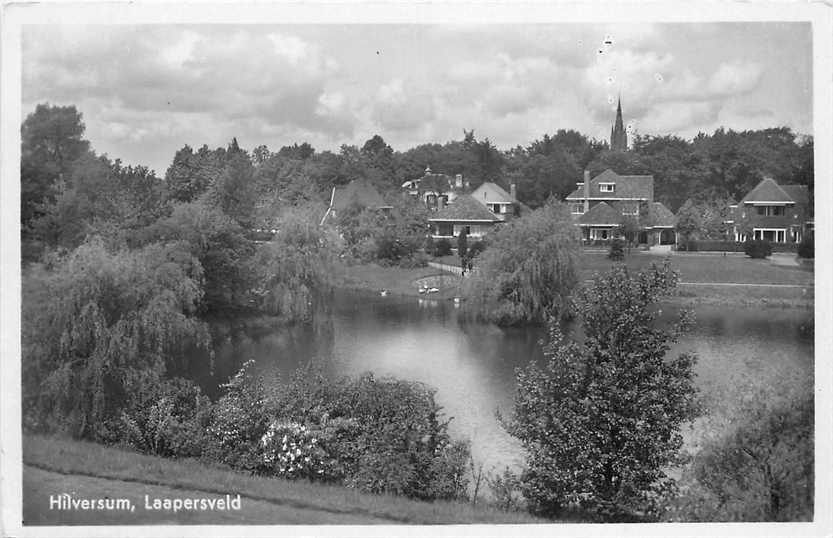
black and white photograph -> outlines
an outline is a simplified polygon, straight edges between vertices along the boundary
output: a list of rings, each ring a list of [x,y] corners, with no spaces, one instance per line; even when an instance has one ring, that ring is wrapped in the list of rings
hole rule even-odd
[[[831,202],[833,10],[828,3],[727,3],[724,17],[708,3],[511,4],[505,3],[341,4],[46,4],[3,6],[2,536],[320,536],[667,535],[831,536],[831,499],[830,292],[823,279],[830,240],[827,204]]]

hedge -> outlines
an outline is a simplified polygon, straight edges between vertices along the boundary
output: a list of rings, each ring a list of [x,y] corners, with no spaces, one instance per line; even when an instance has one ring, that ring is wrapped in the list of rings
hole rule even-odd
[[[682,242],[678,245],[677,250],[694,252],[701,251],[732,252],[744,252],[744,242],[712,240],[689,240],[691,241]],[[771,243],[772,252],[796,252],[798,247],[797,243]]]

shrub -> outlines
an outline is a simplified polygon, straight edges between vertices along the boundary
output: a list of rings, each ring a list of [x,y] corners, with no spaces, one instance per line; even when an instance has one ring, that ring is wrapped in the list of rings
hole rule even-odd
[[[798,256],[802,258],[809,259],[814,258],[814,241],[811,236],[807,235],[802,240],[798,247]]]
[[[407,257],[402,258],[399,263],[400,267],[407,269],[419,268],[426,267],[429,260],[429,255],[421,251],[417,251]]]
[[[465,467],[469,457],[468,446],[464,443],[452,441],[447,432],[448,421],[441,420],[440,409],[434,399],[434,391],[418,383],[387,379],[380,380],[368,374],[356,379],[330,380],[309,368],[299,370],[289,383],[280,387],[270,405],[276,420],[304,425],[324,452],[322,479],[337,479],[348,486],[375,493],[394,493],[422,499],[450,499],[464,496],[466,487]]]
[[[614,238],[610,243],[610,248],[608,254],[608,258],[614,261],[622,261],[624,258],[624,241],[619,238]]]
[[[744,251],[746,255],[756,259],[763,259],[769,257],[772,253],[772,247],[769,241],[751,239],[753,240],[747,240],[744,244]]]
[[[142,452],[168,457],[199,457],[206,442],[206,428],[210,418],[211,402],[193,382],[181,378],[163,379],[152,371],[145,371],[131,375],[126,384],[127,402],[122,411],[120,419],[111,430],[118,435],[109,441],[128,445]]]
[[[433,255],[436,257],[440,257],[450,255],[452,251],[452,246],[451,241],[445,238],[437,240],[434,244],[434,250]]]
[[[631,276],[625,266],[617,266],[577,293],[575,312],[585,337],[581,344],[563,338],[558,320],[551,321],[542,365],[535,361],[517,373],[517,390],[513,415],[508,430],[522,441],[526,455],[526,467],[521,477],[522,490],[533,512],[559,517],[574,509],[585,510],[603,520],[656,519],[661,505],[658,501],[675,485],[664,469],[677,460],[682,443],[680,425],[693,419],[697,411],[692,371],[696,359],[693,355],[666,356],[674,339],[687,321],[685,314],[671,330],[656,327],[656,302],[674,290],[678,276],[666,265]]]
[[[706,442],[701,451],[695,456],[684,492],[673,501],[666,519],[680,521],[813,521],[814,475],[813,427],[814,419],[812,389],[801,393],[786,396],[774,395],[763,390],[745,394],[740,408],[726,432]]]
[[[487,248],[486,242],[480,240],[473,243],[468,249],[468,253],[471,258],[475,258]]]
[[[265,464],[261,442],[271,422],[267,413],[267,397],[262,378],[253,374],[254,361],[250,360],[244,363],[240,370],[225,384],[221,386],[227,391],[213,406],[211,421],[207,430],[210,440],[203,454],[209,460],[229,465],[235,468],[250,471],[260,471]]]

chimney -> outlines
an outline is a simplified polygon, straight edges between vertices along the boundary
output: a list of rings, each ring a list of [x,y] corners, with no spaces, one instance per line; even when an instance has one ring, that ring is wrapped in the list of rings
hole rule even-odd
[[[513,200],[517,200],[516,191],[516,185],[517,184],[514,183],[510,184],[510,196]]]
[[[462,174],[456,174],[455,179],[455,187],[459,189],[463,188],[463,178]]]
[[[589,210],[590,184],[590,174],[588,170],[584,170],[584,181],[583,185],[584,197],[583,195],[584,201],[584,213],[587,213]]]

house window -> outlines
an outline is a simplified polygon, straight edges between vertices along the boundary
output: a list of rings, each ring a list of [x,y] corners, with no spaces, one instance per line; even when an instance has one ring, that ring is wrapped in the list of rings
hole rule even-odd
[[[785,213],[785,206],[757,206],[757,214],[761,216],[783,216]]]
[[[583,214],[584,212],[584,204],[582,203],[577,203],[572,205],[572,214]]]
[[[611,193],[615,191],[615,183],[599,183],[600,189],[601,192],[606,192]]]
[[[627,216],[638,216],[639,212],[638,207],[632,206],[624,206],[622,209],[622,215]]]
[[[774,242],[781,243],[786,242],[786,229],[761,229],[755,228],[753,231],[753,237],[756,239],[761,239],[766,240],[770,242]]]

